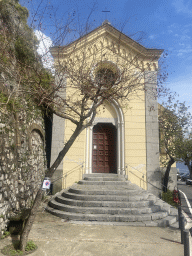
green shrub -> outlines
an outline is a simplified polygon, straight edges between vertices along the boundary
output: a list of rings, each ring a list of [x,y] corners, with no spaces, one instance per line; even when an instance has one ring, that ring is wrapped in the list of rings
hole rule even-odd
[[[3,248],[1,252],[5,255],[12,256],[18,256],[25,255],[25,253],[20,250],[19,251],[19,247],[20,241],[16,241],[14,242],[13,243],[13,244],[8,245]],[[26,246],[25,251],[26,253],[29,252],[33,251],[38,248],[37,247],[34,243],[33,241],[28,241]]]
[[[9,231],[5,231],[1,237],[1,239],[3,239],[10,235],[10,232]]]
[[[179,195],[177,190],[172,190],[174,191],[168,190],[166,191],[168,192],[162,192],[162,200],[175,207],[178,207],[180,204]]]
[[[28,252],[29,251],[35,250],[37,248],[37,244],[36,246],[35,243],[33,241],[29,240],[27,243],[25,250],[26,251]]]

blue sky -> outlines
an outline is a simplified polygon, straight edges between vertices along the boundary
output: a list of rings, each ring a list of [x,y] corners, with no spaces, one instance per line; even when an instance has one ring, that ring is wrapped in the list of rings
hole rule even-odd
[[[73,0],[45,0],[41,1],[37,0],[20,0],[20,3],[28,7],[30,13],[34,12],[38,7],[40,12],[40,10],[44,10],[44,4],[47,3],[47,10],[46,10],[42,20],[42,31],[51,38],[54,26],[52,18],[50,21],[50,14],[52,11],[52,5],[56,11],[57,22],[60,24],[69,17],[75,17],[78,25],[78,19],[81,23],[85,22],[95,2],[95,8],[90,20],[90,24],[93,29],[101,24],[106,19],[106,14],[101,11],[107,10],[111,12],[107,14],[107,18],[118,30],[123,28],[123,32],[129,36],[137,33],[135,39],[138,35],[142,35],[143,39],[141,42],[145,47],[164,49],[168,54],[166,61],[168,76],[167,84],[171,89],[179,94],[179,99],[181,102],[186,101],[187,105],[191,105],[191,113],[192,111],[192,27],[192,0],[110,0],[100,0],[96,1],[80,0],[81,1]]]

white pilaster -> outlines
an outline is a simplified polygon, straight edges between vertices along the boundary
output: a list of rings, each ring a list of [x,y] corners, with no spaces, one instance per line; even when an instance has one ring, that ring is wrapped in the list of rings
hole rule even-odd
[[[93,141],[93,126],[91,126],[90,129],[90,134],[89,138],[90,136],[89,147],[89,173],[92,173],[92,155]]]
[[[85,173],[88,174],[89,172],[89,167],[88,165],[89,161],[88,163],[89,153],[88,155],[89,149],[89,144],[88,146],[89,138],[89,129],[87,126],[86,131],[86,149],[85,164]]]
[[[117,131],[117,174],[121,174],[121,160],[120,162],[121,156],[121,142],[120,144],[121,140],[121,138],[120,129],[121,131],[120,127],[120,123],[118,120]]]
[[[121,155],[122,158],[122,174],[125,175],[125,160],[124,162],[125,156],[125,143],[124,128],[124,122],[122,122],[121,127],[121,137],[122,143],[121,144],[122,148],[121,146],[122,156]]]

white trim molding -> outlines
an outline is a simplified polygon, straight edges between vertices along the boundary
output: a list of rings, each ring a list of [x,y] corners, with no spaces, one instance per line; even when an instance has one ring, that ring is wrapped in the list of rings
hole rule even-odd
[[[109,105],[111,105],[115,111],[116,113],[117,118],[106,118],[96,117],[94,121],[92,126],[87,128],[86,133],[86,168],[85,172],[88,173],[92,173],[92,155],[93,135],[93,126],[97,124],[98,123],[111,123],[116,126],[117,130],[117,174],[125,175],[125,138],[124,134],[125,132],[124,121],[124,117],[123,112],[118,102],[114,100],[110,100]]]

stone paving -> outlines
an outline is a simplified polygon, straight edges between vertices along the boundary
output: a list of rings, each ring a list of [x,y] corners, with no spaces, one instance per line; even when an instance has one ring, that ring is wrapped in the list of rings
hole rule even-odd
[[[29,237],[31,239],[38,245],[38,250],[31,254],[33,256],[94,256],[120,256],[124,255],[129,256],[140,256],[144,255],[151,256],[184,256],[184,251],[183,246],[180,242],[180,231],[176,229],[156,227],[139,227],[115,225],[108,223],[108,225],[100,224],[94,224],[91,222],[80,222],[76,223],[66,221],[43,211],[44,204],[39,211]],[[11,238],[7,238],[0,241],[0,250],[5,245],[11,242]]]

